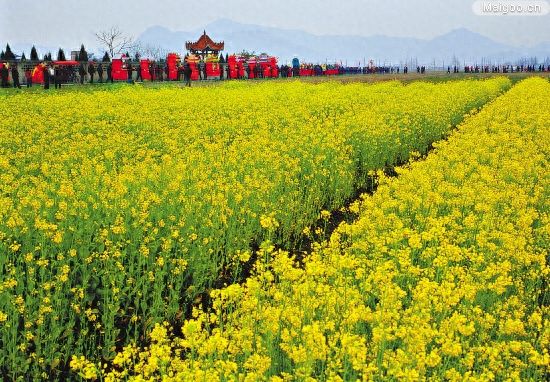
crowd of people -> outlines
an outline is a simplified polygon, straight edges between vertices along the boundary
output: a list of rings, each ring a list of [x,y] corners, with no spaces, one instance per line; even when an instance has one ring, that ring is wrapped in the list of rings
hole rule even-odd
[[[5,62],[0,64],[0,74],[1,86],[5,88],[10,87],[21,88],[20,71],[22,71],[25,80],[24,84],[28,87],[33,87],[33,79],[37,70],[42,70],[43,74],[41,82],[46,90],[53,81],[55,88],[61,88],[61,84],[74,83],[94,83],[115,82],[112,73],[113,68],[111,62],[84,62],[67,65],[60,63],[42,63],[38,65],[31,63]],[[272,69],[271,78],[276,77],[285,78],[303,76],[320,76],[328,74],[407,74],[409,70],[408,66],[381,66],[349,67],[338,65],[304,64],[290,66],[285,64]],[[447,67],[447,73],[460,73],[462,68],[463,73],[508,73],[531,72],[550,72],[550,65],[541,64],[537,65],[471,65],[460,68],[456,65]],[[146,78],[151,81],[167,81],[169,77],[167,65],[151,61],[146,69],[139,64],[128,61],[125,67],[129,82],[142,81]],[[245,65],[243,74],[238,75],[238,79],[256,78],[261,79],[265,77],[265,72],[260,65],[251,66]],[[187,86],[191,85],[192,69],[187,63],[178,67],[177,81],[183,80]],[[197,67],[199,80],[213,79],[207,77],[206,65],[198,63]],[[229,65],[220,63],[221,68],[219,78],[220,80],[229,79]],[[417,66],[415,71],[419,74],[426,74],[426,66]]]
[[[0,79],[1,87],[4,88],[10,87],[9,82],[10,71],[11,73],[12,82],[14,88],[22,88],[19,79],[19,69],[17,64],[10,65],[6,63],[2,63],[4,64],[0,64]]]
[[[88,63],[81,63],[78,65],[58,63],[47,63],[43,62],[35,66],[31,64],[21,65],[25,80],[24,83],[27,87],[32,87],[34,82],[33,79],[38,71],[42,72],[40,83],[48,90],[51,84],[55,84],[55,88],[61,88],[61,84],[76,83],[84,84],[87,83],[102,83],[106,82],[113,83],[114,79],[112,75],[112,64],[102,62],[96,63],[92,62]],[[0,63],[0,71],[1,87],[5,88],[10,87],[21,88],[20,75],[20,65],[17,63]],[[154,81],[165,81],[168,77],[168,73],[162,66],[152,62],[147,70],[148,74],[147,78]],[[128,79],[135,81],[144,81],[143,68],[139,65],[134,66],[129,62],[125,69],[128,73]],[[181,77],[190,83],[191,75],[189,65],[184,65],[181,69]],[[178,74],[178,80],[180,80],[179,73]]]
[[[464,73],[505,73],[534,72],[546,72],[550,71],[550,65],[539,64],[537,68],[537,65],[525,65],[485,65],[481,66],[477,65],[473,66],[464,66]],[[458,74],[458,69],[455,65],[454,72]],[[450,72],[450,66],[447,71]]]

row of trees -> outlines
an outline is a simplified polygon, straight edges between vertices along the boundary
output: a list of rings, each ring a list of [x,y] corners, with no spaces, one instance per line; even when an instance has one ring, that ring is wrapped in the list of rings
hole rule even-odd
[[[162,57],[163,53],[159,47],[143,46],[135,43],[132,37],[125,35],[118,27],[114,26],[110,28],[94,34],[97,40],[105,49],[105,53],[102,59],[103,62],[109,62],[110,58],[125,51],[134,50],[136,55],[140,52],[152,57],[157,56]],[[14,61],[18,59],[7,43],[5,50],[0,51],[0,60]],[[82,44],[76,58],[77,61],[85,62],[89,61],[90,57],[83,44]],[[30,53],[30,61],[39,61],[40,59],[34,45]],[[67,59],[64,51],[61,47],[57,53],[57,61],[64,61]],[[48,61],[52,61],[52,54],[49,52],[43,56],[43,60]],[[27,61],[24,51],[19,58],[21,61]]]
[[[10,47],[9,42],[6,46],[5,50],[2,50],[0,54],[0,60],[13,61],[19,60],[23,62],[27,60],[24,51],[19,58],[13,52]],[[80,50],[77,55],[76,61],[87,62],[90,58],[83,44],[82,43]],[[33,46],[30,53],[30,61],[40,61],[36,48]],[[66,61],[67,59],[64,51],[61,47],[57,53],[56,61]],[[52,53],[48,52],[43,56],[42,60],[47,61],[52,61]],[[103,62],[110,62],[110,57],[108,52],[105,53],[102,59]]]

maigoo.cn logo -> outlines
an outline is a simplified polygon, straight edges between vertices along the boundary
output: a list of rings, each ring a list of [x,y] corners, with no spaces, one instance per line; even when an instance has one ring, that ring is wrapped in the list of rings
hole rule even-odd
[[[542,16],[550,14],[550,4],[544,0],[514,0],[516,1],[501,0],[489,1],[485,0],[479,0],[473,3],[472,8],[476,15],[485,16]]]

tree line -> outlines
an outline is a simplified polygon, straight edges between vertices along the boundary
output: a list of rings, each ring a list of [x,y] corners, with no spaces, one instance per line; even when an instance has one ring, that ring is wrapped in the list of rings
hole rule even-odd
[[[156,53],[154,47],[147,46],[143,47],[138,43],[136,44],[131,36],[125,35],[116,25],[111,28],[94,33],[96,39],[105,49],[101,62],[110,62],[112,57],[125,51],[136,49],[136,54],[138,49],[152,51],[146,53]],[[0,52],[0,60],[7,61],[27,61],[24,51],[20,56],[15,56],[8,42],[5,49]],[[75,58],[76,61],[85,62],[90,61],[90,56],[82,43],[81,47]],[[40,61],[35,45],[33,45],[30,54],[30,61]],[[67,57],[63,49],[59,48],[56,59],[58,61],[66,61]],[[42,56],[42,61],[52,61],[52,53],[48,52]],[[125,53],[129,56],[128,52]]]
[[[45,53],[41,59],[38,54],[36,47],[33,45],[30,52],[30,58],[28,59],[27,58],[24,51],[19,57],[13,52],[8,42],[5,49],[0,52],[0,61],[19,61],[24,62],[28,60],[34,61],[52,61],[52,52]],[[83,44],[77,54],[75,58],[76,61],[84,62],[88,62],[90,60],[89,56],[90,57]],[[68,60],[64,51],[62,48],[59,48],[58,53],[57,51],[56,61],[66,61]],[[102,58],[101,62],[110,62],[111,58],[108,52],[105,52]]]

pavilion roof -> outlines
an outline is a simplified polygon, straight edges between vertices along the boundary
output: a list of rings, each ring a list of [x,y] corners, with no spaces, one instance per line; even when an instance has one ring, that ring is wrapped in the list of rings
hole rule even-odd
[[[214,42],[204,31],[200,38],[195,42],[186,42],[186,49],[190,51],[206,51],[204,50],[220,51],[224,49],[224,41],[218,43]]]

